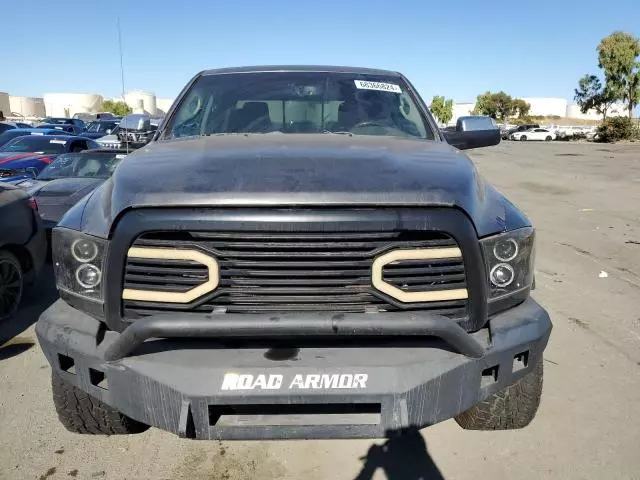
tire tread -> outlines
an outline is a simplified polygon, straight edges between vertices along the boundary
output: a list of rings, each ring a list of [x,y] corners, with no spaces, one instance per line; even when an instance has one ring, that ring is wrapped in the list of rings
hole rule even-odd
[[[541,400],[543,381],[543,362],[541,359],[529,373],[520,379],[514,384],[507,387],[503,390],[492,395],[488,398],[455,417],[456,422],[464,429],[473,430],[504,430],[524,428],[531,423],[535,416]]]
[[[130,418],[63,380],[60,375],[52,373],[52,382],[53,400],[60,421],[68,431],[81,434],[104,435],[119,435],[139,433],[143,432],[150,427]]]

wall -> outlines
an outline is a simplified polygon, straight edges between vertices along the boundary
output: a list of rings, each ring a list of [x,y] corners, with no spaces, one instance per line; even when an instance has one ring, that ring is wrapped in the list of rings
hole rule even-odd
[[[453,108],[453,116],[448,125],[455,125],[458,118],[462,116],[466,116],[471,115],[471,111],[475,108],[475,102],[463,102],[461,103],[454,103]]]

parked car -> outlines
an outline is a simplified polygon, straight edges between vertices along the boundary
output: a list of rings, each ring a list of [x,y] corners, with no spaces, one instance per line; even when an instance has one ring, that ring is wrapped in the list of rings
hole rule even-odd
[[[22,136],[33,135],[64,135],[65,132],[55,129],[29,128],[17,128],[8,130],[1,134],[0,135],[0,147],[4,146],[7,143],[15,138]]]
[[[555,133],[547,129],[539,128],[533,128],[531,129],[511,134],[510,139],[513,140],[528,141],[526,140],[537,141],[553,141],[556,137]]]
[[[189,81],[151,141],[122,160],[111,178],[72,207],[53,230],[53,260],[60,299],[40,315],[36,328],[39,343],[52,369],[52,397],[61,423],[72,432],[87,434],[123,434],[143,431],[151,425],[192,439],[379,438],[453,418],[465,429],[492,430],[523,428],[533,420],[542,396],[544,353],[552,328],[548,313],[529,295],[534,285],[535,230],[525,215],[482,177],[463,150],[499,144],[501,136],[490,119],[464,118],[453,131],[441,131],[408,79],[396,72],[365,68],[261,66],[203,71]]]
[[[89,149],[95,149],[100,147],[93,140],[75,136],[57,135],[29,135],[15,138],[0,148],[0,181],[15,183],[22,180],[35,177],[58,155],[63,153],[78,152]]]
[[[0,134],[10,130],[24,128],[31,128],[32,126],[26,123],[20,122],[0,121]]]
[[[502,133],[501,137],[503,140],[510,139],[512,134],[527,131],[534,128],[540,128],[540,124],[523,124],[516,127],[510,129],[505,132]]]
[[[50,230],[54,227],[66,212],[70,208],[80,199],[95,189],[111,176],[119,162],[127,155],[125,151],[96,149],[75,153],[60,154],[33,179],[29,179],[17,182],[16,186],[23,188],[36,200],[45,230],[50,234]]]
[[[101,119],[92,122],[88,124],[86,128],[81,135],[86,138],[98,139],[107,135],[111,134],[114,129],[118,126],[120,120],[108,119]]]
[[[46,241],[44,231],[41,227],[41,221],[37,212],[37,205],[27,192],[22,189],[0,182],[0,322],[10,319],[16,312],[20,303],[25,285],[34,282],[41,270],[46,258]]]
[[[39,124],[36,128],[51,130],[57,130],[69,135],[75,135],[79,133],[76,126],[68,124]]]
[[[84,130],[85,126],[84,121],[78,118],[51,117],[46,117],[39,123],[42,125],[72,125],[74,129],[74,133],[79,134]]]

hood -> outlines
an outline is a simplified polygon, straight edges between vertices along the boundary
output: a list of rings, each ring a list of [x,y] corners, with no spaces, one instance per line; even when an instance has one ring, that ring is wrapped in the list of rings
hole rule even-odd
[[[170,206],[267,206],[276,207],[299,206],[448,206],[463,209],[473,221],[479,233],[501,231],[507,228],[507,208],[513,207],[499,194],[484,182],[467,156],[443,142],[403,139],[387,137],[337,135],[240,134],[215,136],[152,143],[133,153],[123,160],[110,180],[89,201],[88,208],[103,214],[83,215],[84,228],[99,235],[108,234],[112,221],[127,208]],[[527,222],[521,215],[517,223]]]
[[[90,178],[64,178],[47,181],[33,180],[27,180],[17,184],[19,186],[25,189],[29,194],[35,198],[38,205],[39,213],[43,220],[58,222],[62,217],[73,205],[100,185],[104,183],[105,179],[88,177]]]

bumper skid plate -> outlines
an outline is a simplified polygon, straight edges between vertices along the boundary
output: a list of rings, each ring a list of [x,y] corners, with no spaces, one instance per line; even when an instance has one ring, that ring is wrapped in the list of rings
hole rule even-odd
[[[60,300],[43,313],[36,327],[39,341],[55,373],[70,383],[138,421],[190,438],[206,439],[357,438],[381,438],[408,427],[420,428],[449,419],[526,375],[540,361],[552,327],[548,314],[532,299],[489,320],[488,327],[472,334],[440,328],[439,318],[419,332],[405,321],[403,328],[416,330],[384,337],[376,333],[375,325],[385,331],[390,314],[365,314],[373,330],[365,337],[356,335],[366,319],[346,314],[336,329],[356,329],[347,337],[327,338],[336,328],[336,318],[332,322],[309,314],[310,330],[316,329],[316,340],[282,341],[282,335],[293,323],[285,319],[272,339],[269,334],[257,341],[258,333],[239,317],[237,325],[245,324],[246,330],[234,338],[222,334],[235,319],[205,320],[191,324],[190,339],[172,330],[170,317],[148,321],[129,334],[105,331],[102,324]]]

